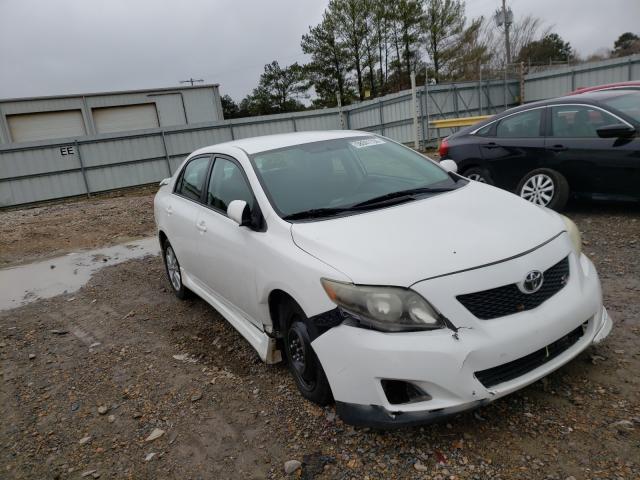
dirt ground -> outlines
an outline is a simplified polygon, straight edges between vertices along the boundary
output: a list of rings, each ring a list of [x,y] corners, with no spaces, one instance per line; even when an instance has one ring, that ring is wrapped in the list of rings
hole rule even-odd
[[[0,313],[0,478],[192,478],[285,478],[284,461],[297,460],[303,464],[290,478],[386,479],[391,478],[450,479],[639,479],[640,473],[640,211],[638,207],[581,205],[568,211],[583,232],[584,248],[600,271],[606,304],[615,322],[611,336],[547,378],[483,408],[435,425],[385,432],[347,426],[337,419],[333,408],[321,409],[301,399],[285,367],[263,365],[248,344],[212,308],[197,298],[182,303],[171,294],[159,257],[134,260],[99,271],[82,290]],[[0,214],[0,241],[3,263],[13,264],[75,249],[112,243],[147,234],[152,230],[150,195],[74,202]],[[164,432],[158,439],[145,441],[155,428]]]
[[[119,192],[117,197],[106,194],[89,198],[76,198],[63,202],[43,204],[29,208],[0,211],[0,268],[52,257],[80,249],[90,249],[124,242],[153,234],[154,229],[153,212],[153,195],[158,188],[154,186],[138,188]]]

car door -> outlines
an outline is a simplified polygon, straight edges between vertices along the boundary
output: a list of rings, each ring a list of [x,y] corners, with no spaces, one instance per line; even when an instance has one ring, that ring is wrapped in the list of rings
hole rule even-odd
[[[232,200],[245,200],[251,209],[256,208],[256,202],[242,167],[236,160],[225,156],[215,156],[205,194],[205,203],[200,209],[196,220],[199,261],[196,267],[197,275],[207,291],[231,304],[237,309],[241,310],[245,317],[261,327],[261,323],[258,319],[257,294],[255,283],[255,255],[259,255],[263,233],[255,231],[247,227],[241,227],[227,216],[227,207]]]
[[[507,116],[497,121],[492,129],[484,129],[480,146],[481,153],[487,169],[494,184],[502,188],[514,191],[522,177],[530,171],[543,166],[546,156],[543,132],[544,113],[545,107],[538,107]]]
[[[197,263],[197,248],[195,231],[197,215],[210,165],[211,155],[194,157],[184,166],[175,184],[173,193],[169,195],[164,206],[164,212],[160,213],[166,216],[167,234],[182,268],[190,274],[194,273],[194,267]]]
[[[546,147],[553,158],[554,167],[566,177],[571,190],[576,193],[591,196],[621,197],[632,196],[638,192],[637,182],[640,165],[638,158],[640,146],[637,138],[600,138],[597,133],[597,129],[607,125],[625,123],[620,119],[600,107],[588,105],[567,104],[549,107],[549,134],[546,140]]]

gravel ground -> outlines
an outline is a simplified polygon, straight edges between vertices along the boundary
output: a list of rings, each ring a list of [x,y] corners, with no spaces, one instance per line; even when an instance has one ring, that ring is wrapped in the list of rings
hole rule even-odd
[[[581,206],[568,212],[583,231],[584,249],[599,267],[607,306],[614,319],[614,331],[605,343],[589,350],[545,379],[474,412],[461,414],[445,423],[390,432],[380,432],[347,426],[337,419],[333,408],[321,409],[301,399],[284,366],[264,366],[248,344],[212,308],[197,298],[180,303],[170,292],[159,257],[150,257],[103,269],[80,291],[0,313],[0,478],[152,478],[285,478],[284,463],[295,459],[303,464],[289,478],[386,479],[390,478],[451,479],[640,479],[640,337],[640,209],[626,206]],[[21,229],[12,233],[20,241],[5,258],[11,263],[70,248],[92,246],[150,231],[150,196],[98,200],[46,207],[34,216],[34,209],[2,213],[2,242],[6,242],[7,213]],[[78,244],[71,234],[67,244],[59,246],[55,232],[61,223],[74,223],[77,233],[97,229]],[[20,237],[41,229],[52,232],[39,242]],[[158,439],[146,441],[155,428],[164,432]],[[100,201],[113,208],[104,213]]]

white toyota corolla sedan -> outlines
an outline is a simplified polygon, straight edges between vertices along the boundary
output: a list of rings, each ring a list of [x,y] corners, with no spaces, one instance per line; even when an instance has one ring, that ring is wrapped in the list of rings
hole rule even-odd
[[[163,181],[155,200],[155,217],[169,281],[179,299],[193,292],[211,304],[246,338],[265,362],[272,363],[285,359],[303,397],[322,405],[335,400],[338,413],[348,423],[379,427],[423,423],[485,404],[542,378],[609,334],[612,324],[604,307],[598,275],[591,261],[581,251],[581,238],[575,225],[568,219],[497,188],[459,177],[449,162],[439,164],[391,140],[365,132],[333,131],[286,134],[243,139],[199,149],[190,155],[172,177]]]

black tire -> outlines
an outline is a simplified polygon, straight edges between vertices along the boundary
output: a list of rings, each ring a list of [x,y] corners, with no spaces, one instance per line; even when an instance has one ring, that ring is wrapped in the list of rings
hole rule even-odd
[[[165,240],[163,243],[162,248],[163,258],[165,266],[165,270],[169,284],[176,297],[183,300],[189,297],[190,291],[186,288],[182,282],[180,266],[176,255],[169,241]],[[178,270],[174,270],[174,264],[176,269]]]
[[[544,206],[557,211],[561,211],[565,206],[568,200],[570,191],[569,185],[565,177],[560,173],[554,170],[545,168],[541,168],[532,171],[525,175],[519,183],[516,192],[521,197],[537,205]]]
[[[290,302],[280,306],[280,324],[284,331],[284,350],[287,364],[297,386],[303,397],[321,406],[329,405],[333,399],[331,389],[325,373],[320,362],[312,348],[308,325],[308,320],[298,305]]]
[[[487,170],[483,168],[479,167],[472,167],[465,170],[462,174],[465,177],[471,180],[477,181],[481,183],[486,183],[492,185],[494,184]]]

